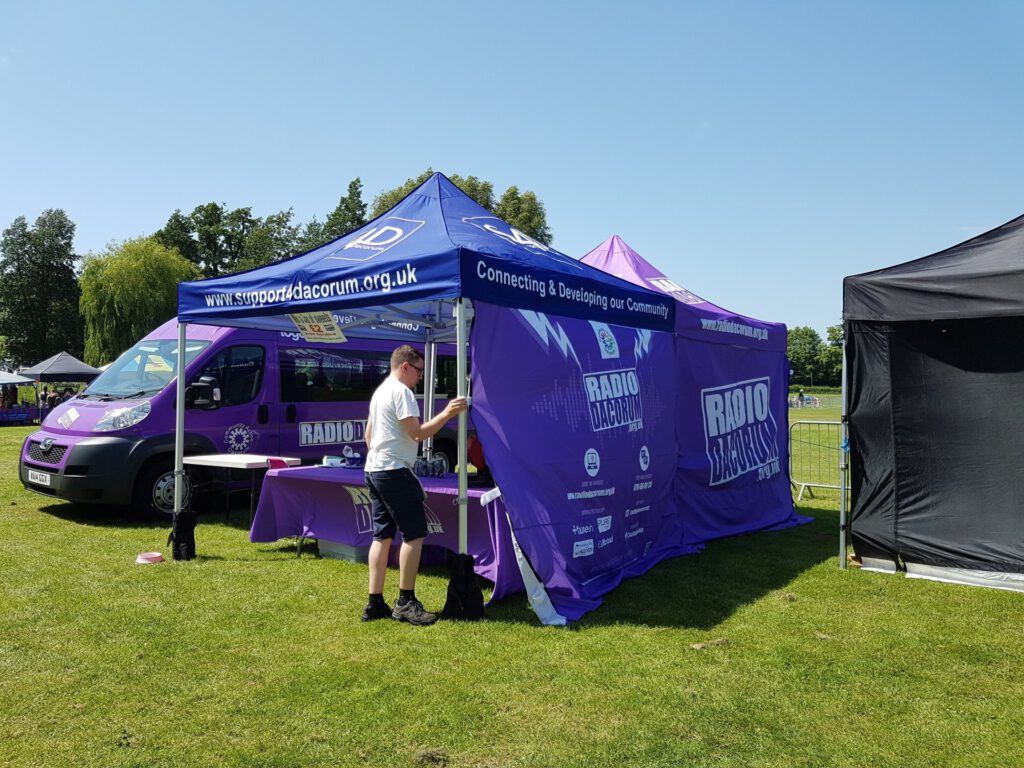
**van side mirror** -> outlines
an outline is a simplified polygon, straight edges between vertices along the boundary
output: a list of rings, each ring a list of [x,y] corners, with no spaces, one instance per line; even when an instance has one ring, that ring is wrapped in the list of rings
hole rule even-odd
[[[221,392],[219,380],[212,376],[200,376],[197,380],[193,381],[191,385],[186,388],[185,395],[185,404],[187,408],[194,408],[202,410],[215,410],[221,406]]]

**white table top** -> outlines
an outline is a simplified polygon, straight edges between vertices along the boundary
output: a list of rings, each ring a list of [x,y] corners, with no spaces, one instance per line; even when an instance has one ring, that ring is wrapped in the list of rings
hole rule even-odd
[[[233,469],[253,469],[266,468],[268,458],[278,458],[284,461],[290,466],[296,466],[301,464],[301,459],[292,457],[271,457],[264,455],[240,453],[229,453],[225,454],[209,454],[185,456],[183,460],[185,464],[219,467]]]

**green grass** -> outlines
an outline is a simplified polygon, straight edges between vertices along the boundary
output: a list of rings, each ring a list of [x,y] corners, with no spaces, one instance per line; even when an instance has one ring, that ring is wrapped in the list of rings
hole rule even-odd
[[[700,555],[676,558],[623,585],[574,629],[541,628],[519,595],[489,609],[488,620],[477,624],[442,623],[430,628],[357,620],[365,595],[365,566],[305,556],[297,561],[289,544],[249,545],[241,520],[210,519],[196,529],[200,560],[137,567],[137,552],[164,548],[166,528],[154,523],[134,523],[105,510],[58,503],[24,492],[16,478],[17,449],[27,429],[6,427],[0,434],[0,764],[7,766],[681,766],[1012,766],[1024,763],[1023,595],[931,583],[836,568],[836,508],[818,500],[800,508],[817,521],[799,528],[714,542]],[[443,603],[446,580],[440,571],[428,571],[417,589],[429,608]]]

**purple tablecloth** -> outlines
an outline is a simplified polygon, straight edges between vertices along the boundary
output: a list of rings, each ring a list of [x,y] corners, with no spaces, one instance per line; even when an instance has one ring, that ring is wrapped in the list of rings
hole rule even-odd
[[[370,503],[361,469],[316,466],[271,470],[267,472],[250,534],[251,542],[273,542],[288,536],[303,536],[328,540],[355,547],[368,547],[372,540]],[[516,559],[504,507],[500,498],[483,507],[479,499],[487,490],[470,488],[469,493],[468,522],[468,548],[475,560],[475,572],[495,583],[492,601],[525,589]],[[421,478],[427,494],[428,535],[424,545],[442,546],[457,552],[458,546],[457,478],[452,475],[443,478]]]

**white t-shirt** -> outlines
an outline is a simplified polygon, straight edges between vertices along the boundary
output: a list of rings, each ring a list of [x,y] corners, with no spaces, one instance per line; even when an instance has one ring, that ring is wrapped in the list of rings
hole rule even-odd
[[[365,471],[380,471],[404,468],[413,469],[418,453],[418,443],[407,434],[400,421],[411,416],[419,418],[420,410],[412,390],[390,374],[377,388],[370,401],[369,419],[371,426],[371,438],[365,467]]]

